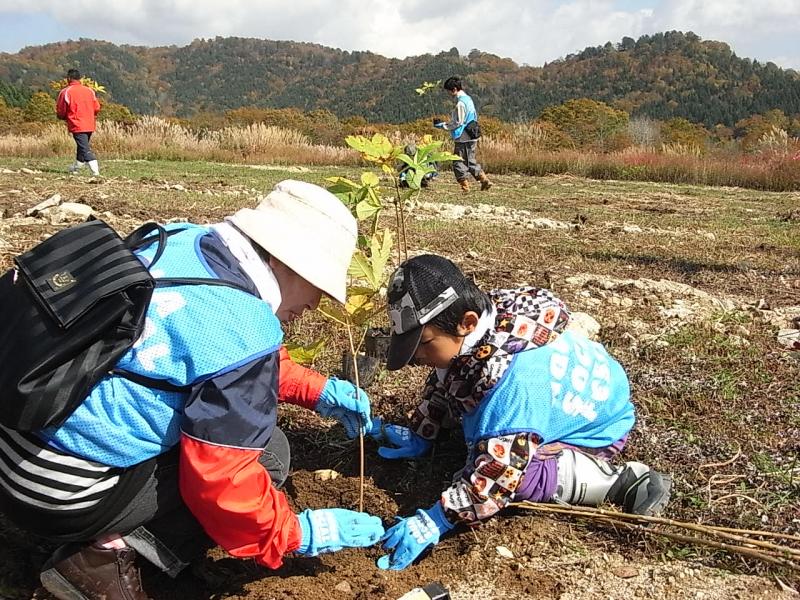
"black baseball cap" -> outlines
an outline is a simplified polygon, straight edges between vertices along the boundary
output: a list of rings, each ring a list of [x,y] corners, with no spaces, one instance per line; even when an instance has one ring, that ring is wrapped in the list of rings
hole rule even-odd
[[[389,317],[391,321],[391,336],[387,359],[387,370],[399,370],[411,361],[419,345],[424,325],[445,310],[460,298],[465,288],[464,276],[458,267],[451,261],[441,256],[427,254],[412,258],[404,262],[392,275],[387,295]]]

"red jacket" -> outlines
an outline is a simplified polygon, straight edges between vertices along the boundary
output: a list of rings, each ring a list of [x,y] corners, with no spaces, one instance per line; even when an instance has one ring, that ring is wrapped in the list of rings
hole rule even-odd
[[[179,483],[184,501],[212,539],[234,557],[253,558],[261,564],[274,569],[280,566],[284,555],[297,549],[302,541],[300,525],[284,494],[272,485],[269,474],[259,462],[262,448],[245,440],[257,438],[260,431],[258,422],[254,420],[250,431],[245,411],[231,405],[224,414],[235,415],[235,427],[228,427],[229,421],[217,410],[213,414],[215,440],[204,439],[182,432]],[[279,356],[278,401],[296,404],[313,410],[328,379],[322,375],[292,362],[285,348],[281,346]],[[186,417],[195,417],[204,411],[202,397],[186,407]],[[251,398],[253,414],[259,413],[261,406],[256,398]],[[211,380],[203,384],[208,387],[218,387],[225,384]],[[267,365],[264,371],[257,374],[264,380],[267,370],[275,371]]]
[[[101,107],[94,90],[82,84],[78,81],[70,81],[69,85],[60,92],[56,106],[56,112],[59,119],[66,120],[69,132],[76,133],[94,132],[96,127],[95,115],[99,112]]]

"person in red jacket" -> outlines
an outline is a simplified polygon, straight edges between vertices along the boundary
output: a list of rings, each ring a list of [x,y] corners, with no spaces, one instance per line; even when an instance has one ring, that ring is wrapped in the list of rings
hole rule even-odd
[[[57,100],[56,109],[58,118],[67,122],[68,131],[72,134],[77,146],[76,161],[69,169],[70,173],[75,173],[86,163],[94,176],[99,175],[99,168],[97,159],[91,148],[90,141],[92,135],[96,128],[96,114],[100,111],[101,107],[94,91],[81,83],[81,73],[76,69],[70,69],[67,74],[68,85],[60,93]]]
[[[253,208],[242,208],[222,222],[206,226],[184,223],[168,225],[169,235],[163,253],[151,270],[154,277],[210,277],[230,284],[181,286],[156,289],[147,311],[144,332],[111,374],[101,380],[62,425],[28,434],[0,425],[0,511],[22,529],[62,545],[43,567],[40,577],[45,588],[59,600],[146,600],[135,561],[140,556],[173,577],[215,543],[236,558],[249,558],[276,570],[287,554],[306,556],[375,544],[385,531],[379,517],[338,508],[293,510],[281,489],[290,472],[290,446],[277,421],[280,403],[295,404],[341,422],[348,438],[372,427],[368,395],[350,382],[326,376],[292,362],[282,342],[281,326],[316,308],[323,293],[344,304],[348,268],[356,245],[357,225],[346,206],[330,192],[308,182],[283,180]],[[136,250],[148,266],[156,248]],[[171,382],[176,390],[147,385],[153,381]],[[124,374],[146,376],[138,383]]]

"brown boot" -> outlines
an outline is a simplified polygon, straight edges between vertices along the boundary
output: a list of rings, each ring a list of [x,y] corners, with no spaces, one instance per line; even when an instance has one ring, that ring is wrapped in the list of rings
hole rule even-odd
[[[60,547],[46,564],[40,576],[41,581],[46,590],[60,600],[149,600],[142,588],[139,571],[134,564],[136,553],[132,548],[116,549],[99,548],[93,545],[85,546],[68,545]]]
[[[470,190],[468,181],[465,179],[461,179],[463,180],[458,180],[458,182],[460,186],[463,193],[469,193]]]
[[[481,191],[486,191],[490,189],[493,185],[484,172],[481,172],[478,179],[481,185],[480,187]]]

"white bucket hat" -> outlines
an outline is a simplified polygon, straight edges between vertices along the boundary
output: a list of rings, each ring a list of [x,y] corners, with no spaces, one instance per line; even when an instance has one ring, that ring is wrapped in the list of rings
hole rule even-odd
[[[245,208],[226,218],[253,241],[304,279],[339,302],[344,303],[346,299],[346,281],[347,273],[356,245],[357,223],[347,208],[336,196],[319,186],[310,183],[293,180],[285,180],[278,183],[268,195],[264,197],[255,209]]]

